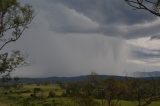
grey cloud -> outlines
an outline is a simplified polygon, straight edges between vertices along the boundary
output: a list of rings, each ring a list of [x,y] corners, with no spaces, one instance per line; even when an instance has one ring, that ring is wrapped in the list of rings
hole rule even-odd
[[[130,59],[129,52],[133,52],[132,58],[137,59],[147,59],[149,56],[154,57],[153,53],[149,54],[146,54],[146,51],[135,50],[135,48],[130,48],[126,43],[126,39],[135,38],[145,36],[149,36],[153,34],[158,33],[159,24],[155,24],[157,19],[150,14],[145,12],[131,10],[131,8],[126,5],[123,0],[21,0],[24,2],[30,3],[35,9],[35,18],[30,27],[24,34],[24,36],[13,45],[11,45],[7,48],[13,49],[12,48],[23,50],[28,52],[29,56],[36,63],[28,69],[24,67],[24,69],[20,69],[21,73],[17,72],[16,75],[31,76],[68,76],[88,74],[92,71],[94,71],[100,74],[116,74],[120,75],[125,69],[130,70],[137,70],[142,68],[144,66],[130,64],[130,67],[126,61],[126,60]],[[136,65],[138,68],[135,69]]]
[[[50,13],[51,13],[54,15],[50,15],[46,16],[48,20],[52,20],[52,23],[50,25],[50,29],[57,32],[64,33],[87,33],[91,32],[93,33],[98,31],[99,24],[91,20],[91,19],[80,13],[79,13],[76,11],[67,7],[64,5],[57,3],[58,4],[54,4],[53,8],[50,9],[52,9]]]
[[[50,0],[50,3],[54,3],[54,1],[56,1],[64,4],[73,9],[74,9],[80,13],[82,13],[88,17],[102,24],[126,23],[127,24],[144,23],[142,22],[148,21],[154,19],[154,17],[148,13],[143,11],[134,11],[123,1],[125,0],[77,0],[79,1],[71,0]]]
[[[150,39],[151,40],[153,40],[160,39],[160,35],[153,35],[155,36],[151,36]]]
[[[136,57],[138,59],[149,59],[156,58],[160,58],[160,50],[141,50],[139,51],[133,51],[132,55],[134,56],[132,57]]]
[[[130,46],[130,56],[129,60],[134,61],[140,62],[141,63],[142,61],[143,65],[145,63],[146,64],[150,64],[154,65],[155,64],[159,64],[160,62],[160,50],[156,49],[149,49],[135,46],[131,45],[133,46]]]
[[[50,0],[44,1],[46,2],[40,0],[41,2],[37,4],[35,2],[35,6],[36,6],[45,12],[47,20],[49,21],[51,31],[55,31],[59,33],[100,33],[106,36],[122,37],[126,39],[136,38],[141,37],[154,35],[160,32],[159,31],[160,24],[153,23],[153,24],[154,25],[145,27],[145,23],[152,23],[152,22],[157,20],[157,18],[151,14],[145,11],[136,11],[131,9],[124,1],[125,0],[77,0],[79,1],[71,0]],[[142,24],[144,26],[135,26],[138,24]]]

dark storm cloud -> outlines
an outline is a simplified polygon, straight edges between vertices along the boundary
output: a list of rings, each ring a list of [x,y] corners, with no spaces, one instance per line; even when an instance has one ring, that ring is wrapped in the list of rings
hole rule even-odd
[[[150,20],[154,19],[154,17],[146,12],[134,11],[123,1],[125,0],[55,0],[56,2],[62,3],[72,9],[75,9],[77,12],[81,13],[95,21],[105,25],[110,24],[114,24],[121,23],[131,25],[137,23],[142,23],[146,21],[150,21]],[[50,2],[54,3],[54,0],[49,0],[51,1]]]
[[[106,36],[121,37],[127,39],[137,38],[141,37],[150,36],[156,35],[160,33],[159,29],[160,27],[160,19],[148,12],[143,10],[133,10],[133,8],[127,5],[124,0],[44,0],[46,1],[41,0],[37,0],[31,1],[25,1],[32,4],[36,11],[43,11],[46,15],[45,17],[48,21],[50,25],[50,30],[55,32],[67,34],[68,33],[100,33]]]
[[[124,0],[47,0],[46,7],[46,11],[51,11],[49,12],[51,13],[46,16],[48,20],[55,20],[50,23],[50,28],[55,31],[63,33],[101,33],[108,36],[116,36],[126,38],[126,39],[135,38],[154,35],[159,33],[159,31],[160,23],[157,23],[157,18],[151,14],[145,11],[141,10],[134,10],[125,3]],[[89,24],[92,22],[93,24]],[[98,24],[96,25],[92,25],[94,24]]]

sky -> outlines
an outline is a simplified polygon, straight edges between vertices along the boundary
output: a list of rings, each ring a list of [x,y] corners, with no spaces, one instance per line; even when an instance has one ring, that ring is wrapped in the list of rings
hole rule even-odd
[[[27,66],[19,68],[13,73],[13,75],[23,77],[39,77],[62,76],[73,76],[86,75],[95,72],[99,74],[112,75],[128,75],[134,72],[141,71],[160,71],[160,18],[157,17],[145,11],[141,10],[135,10],[127,5],[123,0],[21,0],[21,3],[27,3],[33,6],[34,12],[34,18],[28,29],[24,32],[22,37],[18,41],[7,46],[5,49],[10,50],[16,49],[17,50],[21,50],[23,53],[29,55],[27,59],[31,64]]]

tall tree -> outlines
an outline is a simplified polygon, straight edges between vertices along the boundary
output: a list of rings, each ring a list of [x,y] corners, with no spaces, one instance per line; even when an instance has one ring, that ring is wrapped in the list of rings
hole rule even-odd
[[[24,64],[24,60],[23,56],[20,51],[13,51],[13,53],[10,53],[2,51],[4,47],[8,45],[8,44],[16,41],[20,38],[22,34],[28,27],[28,26],[31,22],[33,18],[33,10],[31,6],[27,4],[22,4],[16,0],[0,0],[0,76],[8,76],[10,72],[14,70],[14,69],[20,65]]]
[[[160,16],[160,0],[125,0],[125,1],[127,4],[135,9],[138,9],[145,10],[157,16]]]

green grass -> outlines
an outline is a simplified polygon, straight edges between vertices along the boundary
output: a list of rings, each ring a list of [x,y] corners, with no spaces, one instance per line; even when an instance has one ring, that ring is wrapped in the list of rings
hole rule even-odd
[[[30,84],[32,85],[24,85],[23,88],[17,90],[13,88],[5,92],[10,92],[7,95],[3,94],[0,95],[0,106],[3,104],[4,106],[46,106],[44,105],[49,106],[46,104],[52,104],[53,106],[57,106],[54,104],[59,104],[61,106],[74,106],[73,103],[72,99],[65,97],[60,97],[62,94],[64,90],[59,87],[61,86],[55,85],[39,85],[39,86],[35,84]],[[43,98],[41,99],[34,99],[30,96],[33,92],[34,87],[35,88],[40,88],[42,90]],[[120,101],[121,105],[122,106],[135,106],[137,105],[133,102],[129,101],[122,101],[124,100]],[[57,97],[52,98],[48,98],[48,94],[50,91],[55,92],[56,96]],[[160,102],[154,102],[151,104],[147,106],[160,106]],[[100,101],[99,99],[98,101]],[[4,105],[5,103],[6,105]]]
[[[32,84],[30,85],[24,85],[23,89],[26,90],[34,91],[32,90],[35,88],[40,88],[43,92],[45,96],[47,96],[50,90],[51,91],[56,92],[54,93],[58,96],[62,95],[63,91],[59,86],[55,84],[53,85],[41,85],[37,86],[36,84]]]

